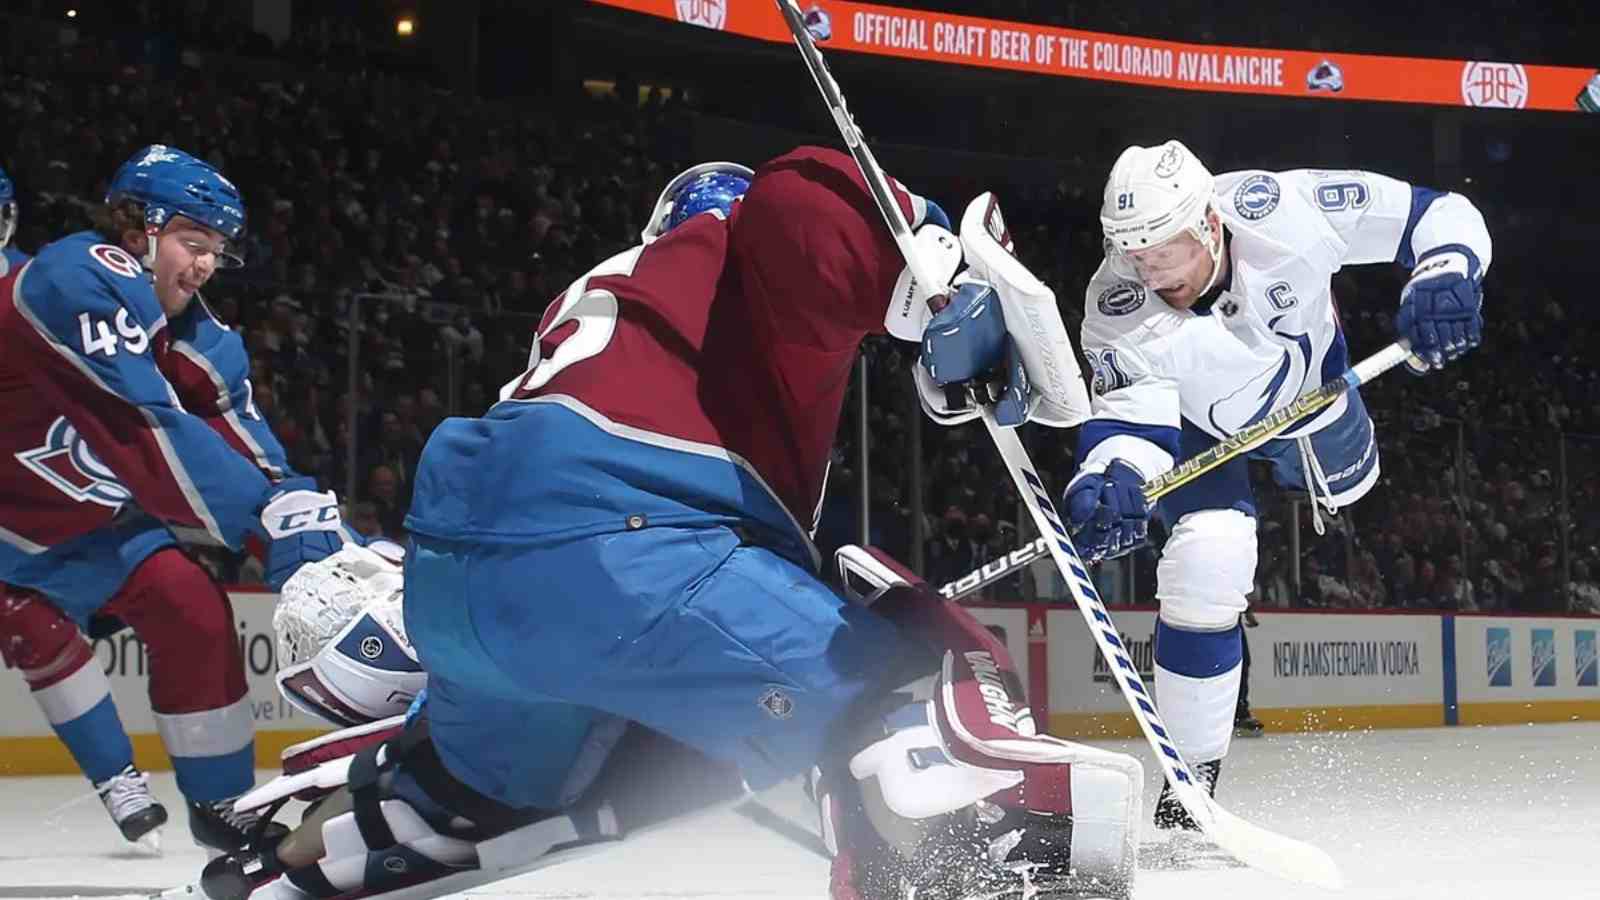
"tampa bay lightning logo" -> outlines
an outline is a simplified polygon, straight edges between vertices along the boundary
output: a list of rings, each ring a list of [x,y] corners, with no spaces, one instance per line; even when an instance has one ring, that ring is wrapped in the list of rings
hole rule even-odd
[[[1273,331],[1275,335],[1294,349],[1284,349],[1275,364],[1265,368],[1234,391],[1212,403],[1208,411],[1209,420],[1218,433],[1231,434],[1266,417],[1272,410],[1303,393],[1306,380],[1312,369],[1312,343],[1308,334]],[[1280,315],[1267,324],[1272,330],[1284,318]]]
[[[1105,316],[1120,316],[1134,312],[1144,304],[1146,297],[1146,290],[1141,284],[1130,282],[1122,282],[1104,290],[1097,299],[1097,308]]]
[[[96,456],[66,417],[58,417],[49,428],[42,446],[15,454],[18,461],[75,501],[92,503],[116,510],[131,500],[131,492],[117,480],[114,473]]]
[[[1275,178],[1267,174],[1258,174],[1248,178],[1238,186],[1234,195],[1234,205],[1240,216],[1251,221],[1262,219],[1277,208],[1281,195],[1281,189]]]

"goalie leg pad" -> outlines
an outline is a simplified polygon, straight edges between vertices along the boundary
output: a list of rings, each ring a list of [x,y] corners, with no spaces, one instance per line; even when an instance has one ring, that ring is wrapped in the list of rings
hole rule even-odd
[[[827,790],[828,775],[819,777],[824,826],[838,849],[859,856],[875,852],[850,843],[882,844],[909,860],[926,853],[929,832],[977,811],[976,827],[989,843],[990,860],[1027,863],[1121,884],[1132,883],[1144,768],[1135,758],[1038,734],[1020,680],[1006,647],[965,609],[935,593],[908,570],[877,550],[846,546],[837,554],[842,573],[860,600],[870,602],[874,611],[943,650],[941,669],[894,692],[882,715],[867,720],[859,733],[862,747],[849,758],[848,770],[859,787],[859,800],[851,802],[849,790]],[[837,819],[853,807],[872,825],[870,834]]]
[[[349,762],[347,789],[323,801],[327,808],[307,816],[307,821],[276,848],[275,862],[283,868],[285,880],[316,897],[352,893],[383,893],[478,867],[478,843],[550,816],[550,812],[533,809],[513,809],[480,794],[457,780],[444,768],[428,737],[426,718],[417,719],[393,740],[358,752]]]

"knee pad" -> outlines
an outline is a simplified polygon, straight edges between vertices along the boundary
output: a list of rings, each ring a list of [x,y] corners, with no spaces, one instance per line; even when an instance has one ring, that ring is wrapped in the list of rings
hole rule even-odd
[[[183,661],[222,652],[237,659],[237,636],[234,632],[231,602],[226,593],[206,571],[176,548],[168,548],[157,552],[140,565],[106,606],[103,612],[126,621],[157,656],[164,651]],[[214,682],[216,674],[207,672],[204,677]]]
[[[1199,631],[1221,631],[1232,627],[1246,608],[1246,595],[1252,591],[1257,558],[1255,519],[1234,509],[1213,509],[1188,513],[1178,520],[1161,554],[1157,572],[1157,592],[1161,619],[1176,627]]]
[[[66,615],[35,592],[0,584],[0,657],[9,667],[19,669],[31,685],[60,674],[63,652],[72,657],[78,655],[75,645],[87,646],[75,624]]]
[[[33,592],[0,585],[0,656],[8,666],[20,671],[47,720],[55,726],[77,719],[109,695],[109,681],[95,659],[92,647],[69,618],[52,604]]]
[[[169,547],[153,555],[140,565],[104,610],[129,624],[146,645],[150,660],[150,699],[157,716],[174,716],[218,710],[240,703],[247,690],[230,598],[205,570],[177,549]]]
[[[1238,619],[1247,606],[1246,595],[1252,590],[1257,554],[1255,520],[1234,509],[1197,511],[1181,517],[1173,531],[1158,566],[1159,617],[1156,628],[1155,685],[1157,700],[1176,745],[1191,763],[1222,759],[1228,751],[1241,676],[1242,641]]]

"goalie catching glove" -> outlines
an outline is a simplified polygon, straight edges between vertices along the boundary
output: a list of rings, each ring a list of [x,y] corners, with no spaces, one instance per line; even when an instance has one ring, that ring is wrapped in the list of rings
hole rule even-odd
[[[389,541],[376,541],[368,547],[348,545],[323,559],[304,564],[285,582],[272,618],[278,642],[279,670],[276,677],[280,692],[297,708],[341,726],[359,725],[403,713],[427,681],[403,625],[403,577],[399,562],[404,550]]]

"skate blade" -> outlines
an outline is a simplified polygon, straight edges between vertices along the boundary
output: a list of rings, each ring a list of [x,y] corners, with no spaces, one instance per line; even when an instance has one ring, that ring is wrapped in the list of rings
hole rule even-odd
[[[157,828],[141,836],[137,841],[133,842],[134,846],[147,855],[155,857],[163,856],[163,850],[161,836],[161,830]]]

